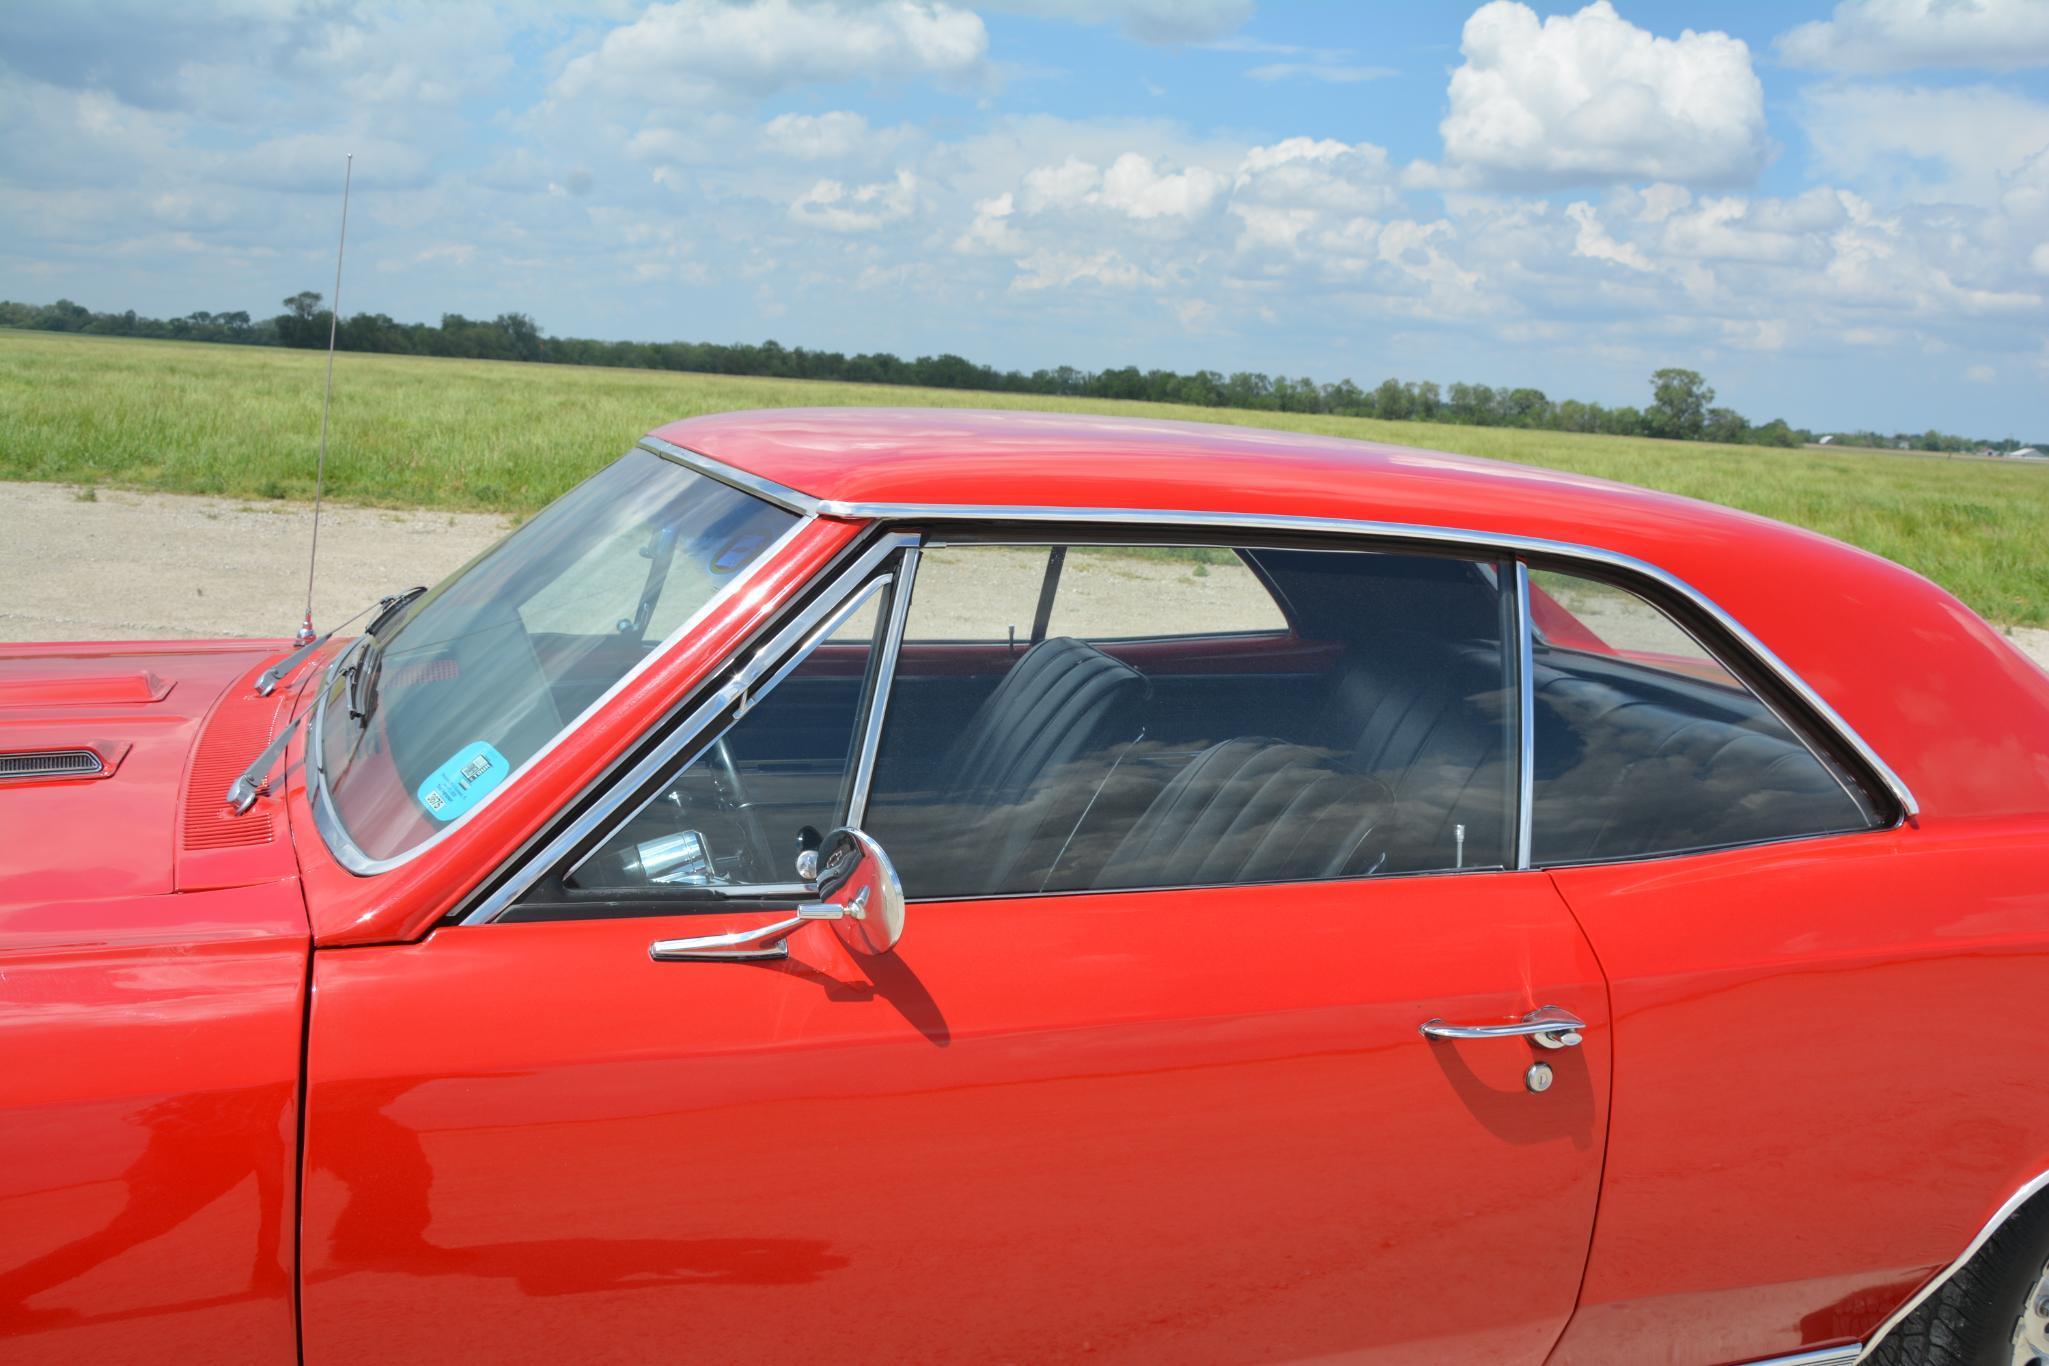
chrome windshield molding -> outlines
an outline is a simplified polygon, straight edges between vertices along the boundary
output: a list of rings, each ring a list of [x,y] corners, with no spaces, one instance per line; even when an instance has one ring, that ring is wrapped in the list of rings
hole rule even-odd
[[[835,577],[831,585],[742,663],[727,680],[630,769],[609,782],[595,802],[547,842],[520,860],[506,880],[455,922],[465,926],[495,921],[552,866],[618,813],[630,795],[651,780],[683,750],[692,744],[728,709],[743,711],[757,684],[777,670],[790,652],[824,640],[817,627],[865,589],[867,579],[895,552],[913,550],[920,540],[915,534],[899,533],[878,538]]]
[[[776,505],[809,517],[817,514],[822,500],[724,463],[704,454],[650,435],[638,441],[639,447],[685,466],[708,477],[754,495]]]
[[[322,758],[327,695],[335,672],[366,637],[359,637],[331,663],[321,679],[314,708],[306,730],[306,759],[314,825],[332,856],[351,874],[371,877],[401,866],[425,854],[490,806],[589,719],[672,650],[714,612],[741,592],[817,519],[808,515],[799,518],[656,646],[477,803],[427,839],[393,858],[377,859],[360,848],[349,834],[332,803]]]
[[[1219,530],[1242,530],[1389,540],[1553,558],[1606,567],[1651,580],[1681,598],[1724,630],[1766,674],[1803,702],[1843,746],[1868,768],[1909,818],[1918,817],[1921,808],[1909,787],[1823,698],[1751,632],[1690,584],[1657,566],[1625,554],[1592,546],[1503,533],[1411,524],[1327,518],[1211,512],[1081,507],[871,503],[825,500],[815,505],[819,516],[882,522],[957,521],[1134,525]]]
[[[1753,1362],[1749,1366],[1852,1366],[1868,1348],[1862,1344],[1849,1344],[1841,1346],[1761,1359]]]
[[[844,825],[859,829],[865,816],[885,717],[921,553],[914,545],[904,551],[890,605],[890,615],[881,645],[874,686],[849,791]]]
[[[1535,758],[1534,657],[1534,639],[1530,600],[1530,583],[1528,565],[1519,559],[1515,563],[1514,583],[1517,630],[1517,688],[1519,703],[1518,728],[1517,819],[1515,867],[1521,871],[1532,868]]]
[[[1988,1220],[1959,1256],[1933,1277],[1886,1319],[1862,1346],[1857,1356],[1846,1360],[1862,1363],[1884,1340],[1887,1336],[1961,1270],[1976,1255],[2007,1220],[2032,1198],[2049,1188],[2049,1170],[2038,1174],[2013,1193]]]

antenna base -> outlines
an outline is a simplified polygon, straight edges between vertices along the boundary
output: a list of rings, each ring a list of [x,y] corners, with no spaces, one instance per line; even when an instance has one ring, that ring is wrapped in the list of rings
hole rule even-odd
[[[300,646],[311,643],[316,637],[310,611],[308,609],[294,637],[294,644]]]

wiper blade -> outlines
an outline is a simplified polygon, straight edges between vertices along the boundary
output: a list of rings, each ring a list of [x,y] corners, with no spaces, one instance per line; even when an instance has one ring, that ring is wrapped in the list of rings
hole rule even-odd
[[[402,609],[427,592],[426,585],[417,585],[402,592],[380,599],[378,613],[365,628],[365,634],[376,637]]]
[[[280,682],[309,657],[326,645],[340,627],[346,626],[369,611],[376,610],[377,614],[366,628],[366,634],[373,636],[402,608],[426,592],[425,586],[416,586],[401,593],[387,596],[297,649],[258,676],[254,687],[258,696],[269,697]]]

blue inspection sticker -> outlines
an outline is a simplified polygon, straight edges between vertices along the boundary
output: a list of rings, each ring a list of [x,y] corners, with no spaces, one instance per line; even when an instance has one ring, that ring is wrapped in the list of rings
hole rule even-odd
[[[463,748],[443,764],[417,788],[417,798],[430,815],[442,823],[453,820],[471,808],[509,775],[510,767],[504,756],[489,742],[477,741]]]

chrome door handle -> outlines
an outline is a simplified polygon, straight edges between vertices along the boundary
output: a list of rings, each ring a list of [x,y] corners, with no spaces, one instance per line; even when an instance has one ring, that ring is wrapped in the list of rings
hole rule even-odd
[[[1528,1037],[1539,1046],[1554,1050],[1580,1045],[1585,1022],[1558,1007],[1548,1005],[1531,1011],[1518,1022],[1487,1025],[1454,1025],[1435,1017],[1419,1026],[1422,1034],[1431,1039],[1483,1039],[1503,1037]]]

